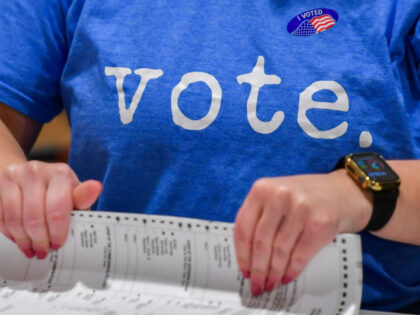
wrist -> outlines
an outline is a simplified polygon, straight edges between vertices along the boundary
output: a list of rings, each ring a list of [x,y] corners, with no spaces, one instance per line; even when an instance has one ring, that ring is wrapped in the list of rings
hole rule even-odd
[[[374,201],[373,193],[369,190],[361,188],[349,175],[345,169],[339,169],[330,173],[331,181],[336,189],[338,190],[334,197],[340,199],[336,201],[339,206],[340,216],[341,218],[339,226],[339,233],[354,233],[362,231],[367,225],[372,215],[373,209],[373,199]]]
[[[27,163],[28,161],[25,156],[17,156],[13,155],[11,156],[2,156],[0,159],[0,171],[1,171],[9,167],[16,166],[14,165],[19,165]]]

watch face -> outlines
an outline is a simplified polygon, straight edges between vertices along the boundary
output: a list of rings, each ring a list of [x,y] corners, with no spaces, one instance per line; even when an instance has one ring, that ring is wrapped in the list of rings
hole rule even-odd
[[[352,158],[358,165],[372,180],[380,182],[390,182],[398,180],[398,176],[379,155],[371,153],[355,155]]]

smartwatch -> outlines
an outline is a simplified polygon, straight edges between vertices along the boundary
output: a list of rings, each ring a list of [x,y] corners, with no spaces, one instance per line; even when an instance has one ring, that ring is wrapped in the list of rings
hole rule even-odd
[[[370,190],[373,194],[373,211],[369,222],[364,230],[375,231],[381,229],[391,218],[395,209],[399,193],[400,180],[398,176],[386,162],[382,156],[374,152],[362,153],[351,154],[340,159],[334,169],[345,168],[349,174],[361,188]]]

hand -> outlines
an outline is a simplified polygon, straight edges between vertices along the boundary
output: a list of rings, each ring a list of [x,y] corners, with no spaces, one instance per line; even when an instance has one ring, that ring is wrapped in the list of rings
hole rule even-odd
[[[372,197],[369,192],[362,191],[342,169],[329,174],[321,175],[304,175],[261,179],[255,182],[238,213],[236,218],[234,236],[238,264],[245,278],[250,278],[252,295],[257,296],[264,291],[271,291],[281,283],[286,284],[297,278],[313,256],[334,239],[338,233],[350,232],[358,232],[366,226],[372,211]]]
[[[59,163],[55,164],[36,161],[32,161],[17,165],[11,165],[0,172],[0,230],[4,235],[17,244],[20,249],[29,259],[36,255],[38,259],[44,259],[48,254],[50,249],[57,250],[63,245],[67,237],[70,221],[70,212],[74,209],[89,209],[97,199],[102,189],[102,185],[99,181],[90,180],[80,183],[75,173],[67,164]]]

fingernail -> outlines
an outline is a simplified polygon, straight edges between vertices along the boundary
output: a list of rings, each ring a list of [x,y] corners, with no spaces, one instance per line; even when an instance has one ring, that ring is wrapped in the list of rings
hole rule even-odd
[[[51,249],[55,251],[60,250],[58,249],[62,246],[61,245],[53,243],[50,244]]]
[[[252,295],[256,297],[257,296],[259,296],[262,292],[261,286],[260,286],[257,284],[256,283],[252,283],[251,286],[251,291]]]
[[[42,251],[38,250],[37,252],[36,250],[36,255],[38,260],[42,260],[43,259],[47,256],[47,252],[46,251]]]
[[[250,272],[247,270],[242,270],[242,274],[244,278],[249,278],[250,276]]]
[[[266,292],[270,292],[272,291],[274,287],[274,283],[269,280],[267,280],[265,284],[264,289]]]
[[[291,283],[293,279],[292,278],[288,276],[284,276],[281,281],[283,285],[286,285],[290,283],[290,281]]]
[[[34,257],[35,255],[34,251],[30,248],[29,249],[23,250],[24,255],[28,258],[30,259]]]

